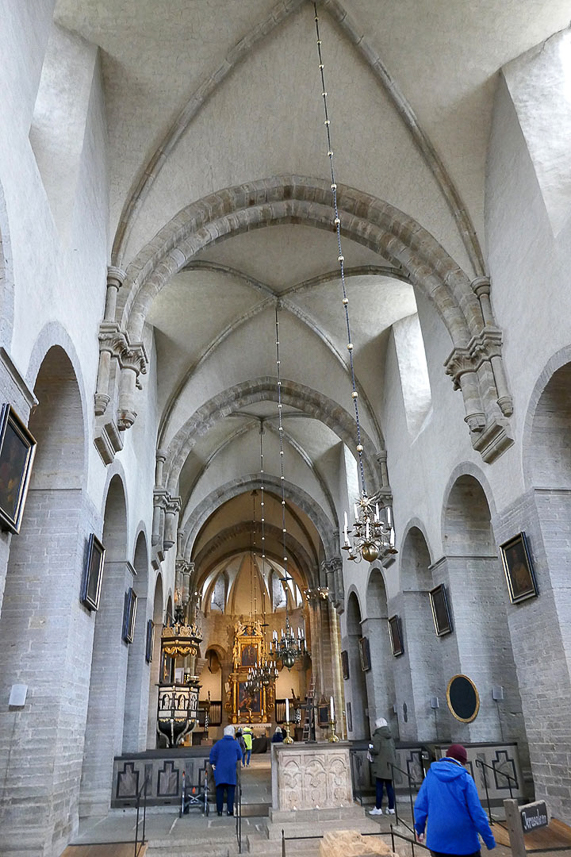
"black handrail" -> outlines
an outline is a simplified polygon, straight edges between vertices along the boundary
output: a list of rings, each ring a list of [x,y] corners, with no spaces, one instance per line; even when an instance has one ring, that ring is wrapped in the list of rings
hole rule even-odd
[[[147,787],[149,779],[150,778],[146,777],[143,783],[137,794],[136,807],[136,822],[135,829],[134,852],[134,857],[138,857],[141,848],[145,842],[146,813],[147,801]],[[142,837],[140,843],[138,838],[139,828],[139,821],[141,801],[141,797],[143,797],[143,818]]]
[[[391,839],[392,849],[395,854],[395,849],[394,836],[407,842],[411,845],[412,853],[412,857],[414,857],[415,853],[415,847],[420,848],[424,850],[429,850],[427,846],[416,841],[416,839],[409,839],[403,835],[395,831],[393,825],[391,825]]]
[[[355,748],[350,748],[350,766],[352,782],[353,796],[353,800],[358,800],[361,806],[363,806],[363,800],[362,793],[355,768],[354,760],[359,751]]]
[[[488,768],[493,771],[496,775],[498,774],[504,776],[508,782],[508,786],[510,793],[510,798],[513,798],[513,789],[511,783],[515,783],[515,787],[518,788],[518,780],[506,773],[493,767],[493,766],[486,763],[479,759],[475,759],[475,764],[481,767],[483,776],[486,795],[486,800],[490,825],[494,823],[493,817],[492,817],[487,778],[485,768]]]
[[[236,788],[235,808],[236,820],[236,833],[238,848],[238,853],[242,854],[242,789],[241,782],[238,780]]]
[[[414,779],[408,772],[401,769],[392,763],[389,763],[393,774],[392,779],[394,784],[394,772],[398,771],[406,777],[408,781],[408,788],[411,816],[411,817],[414,822],[414,807],[412,793],[412,786],[416,787],[418,785]],[[396,791],[395,794],[395,818],[397,825],[401,823],[414,834],[414,828],[409,825],[404,819],[399,818],[398,809],[398,804],[396,800]]]

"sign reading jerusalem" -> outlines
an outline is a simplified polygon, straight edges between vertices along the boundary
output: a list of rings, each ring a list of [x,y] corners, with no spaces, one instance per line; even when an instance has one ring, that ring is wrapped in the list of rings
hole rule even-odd
[[[547,807],[545,801],[537,801],[520,807],[520,812],[522,823],[523,833],[529,833],[534,830],[548,825],[549,821]]]

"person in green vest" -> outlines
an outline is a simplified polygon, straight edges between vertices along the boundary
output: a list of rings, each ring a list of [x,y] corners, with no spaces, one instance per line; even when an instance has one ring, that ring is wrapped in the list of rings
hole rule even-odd
[[[251,752],[252,750],[253,734],[251,729],[248,725],[243,728],[242,734],[243,740],[246,748],[243,760],[243,766],[249,766],[250,764]]]

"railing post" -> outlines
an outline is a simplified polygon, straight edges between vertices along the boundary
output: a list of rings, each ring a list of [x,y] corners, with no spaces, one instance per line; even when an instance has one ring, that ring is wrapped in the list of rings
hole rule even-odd
[[[143,823],[142,840],[141,844],[145,844],[146,824],[146,817],[147,795],[147,778],[145,778],[143,789],[143,797],[144,801],[143,808]]]
[[[487,780],[487,776],[485,768],[485,764],[478,759],[476,759],[475,764],[480,766],[483,774],[485,790],[486,794],[486,801],[488,809],[488,814],[490,825],[494,823],[493,822],[491,811],[491,806],[489,797],[489,793]]]
[[[286,857],[286,856],[285,833],[283,828],[281,831],[281,853],[282,857]]]

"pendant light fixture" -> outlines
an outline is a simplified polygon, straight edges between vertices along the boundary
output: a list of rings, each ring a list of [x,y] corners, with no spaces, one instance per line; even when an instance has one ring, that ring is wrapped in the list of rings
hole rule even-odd
[[[331,128],[331,121],[329,116],[322,49],[317,8],[317,3],[313,2],[318,52],[328,150],[333,208],[338,253],[337,260],[339,264],[350,371],[356,430],[356,448],[360,488],[360,495],[354,506],[355,519],[351,530],[348,525],[347,512],[344,516],[344,542],[343,546],[349,560],[358,562],[364,559],[368,562],[395,552],[395,536],[390,505],[382,503],[380,510],[375,497],[368,497],[365,478],[357,388],[354,367],[354,359],[349,312],[349,301],[347,295],[345,277],[345,261],[342,249],[341,236],[341,223],[338,206],[337,184],[335,178]]]

